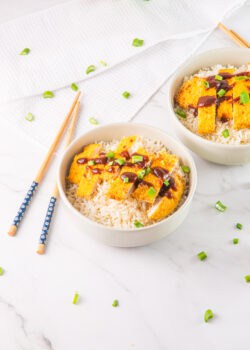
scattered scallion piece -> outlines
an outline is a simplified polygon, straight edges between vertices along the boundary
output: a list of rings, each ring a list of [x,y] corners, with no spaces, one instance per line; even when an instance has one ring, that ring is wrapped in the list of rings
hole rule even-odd
[[[181,108],[177,108],[175,112],[177,112],[175,113],[181,117],[181,118],[185,119],[187,117],[185,111],[184,112]]]
[[[128,183],[129,182],[129,178],[128,177],[124,177],[123,179],[124,183]]]
[[[169,184],[170,184],[168,180],[164,180],[164,184],[167,186],[169,186]]]
[[[35,118],[33,114],[29,112],[25,117],[26,120],[30,122],[34,120]]]
[[[220,75],[215,75],[215,80],[219,80],[219,81],[223,80],[223,77]]]
[[[207,258],[207,254],[203,251],[199,253],[198,252],[197,256],[201,261],[205,260]]]
[[[150,173],[151,169],[152,168],[148,167],[147,166],[145,175],[148,175]]]
[[[114,152],[110,151],[105,155],[109,158],[114,158],[115,155]]]
[[[240,103],[243,104],[247,104],[250,100],[249,93],[245,91],[242,91],[240,94]]]
[[[78,303],[79,295],[76,291],[76,293],[74,295],[72,303],[75,305]]]
[[[119,301],[116,299],[115,299],[112,304],[113,307],[118,307],[119,305]]]
[[[221,97],[225,95],[226,94],[226,90],[222,89],[220,89],[217,94],[220,98]]]
[[[228,138],[230,136],[229,131],[230,130],[226,129],[222,131],[222,134],[224,138]]]
[[[236,226],[237,229],[242,230],[243,226],[241,223],[237,223]]]
[[[130,97],[130,92],[126,91],[125,90],[122,94],[123,97],[127,99]]]
[[[210,309],[206,310],[206,311],[204,315],[204,321],[207,322],[211,319],[212,319],[214,315],[213,314],[212,310]]]
[[[144,175],[145,177],[146,171],[145,169],[140,169],[142,170],[138,171],[138,175],[137,173],[139,179],[141,179],[139,180],[143,179]]]
[[[30,53],[30,49],[28,48],[24,48],[20,53],[20,55],[28,55]]]
[[[1,277],[4,273],[4,270],[1,266],[0,268],[0,275]]]
[[[51,91],[45,91],[43,94],[43,98],[53,98],[54,97],[54,93]]]
[[[136,163],[144,161],[143,160],[143,156],[139,155],[136,155],[132,156],[132,163]]]
[[[233,240],[233,244],[238,244],[239,240],[238,238],[233,238],[232,242]]]
[[[155,197],[154,196],[156,192],[156,190],[152,187],[150,187],[148,191],[147,190],[147,194],[151,197]]]
[[[120,165],[124,165],[125,164],[125,160],[121,158],[117,159],[114,161]]]
[[[132,43],[132,45],[136,47],[140,47],[143,46],[144,42],[144,40],[142,39],[135,38]]]
[[[91,66],[88,66],[86,70],[86,74],[88,74],[95,71],[96,69],[97,68],[93,65],[89,65]]]
[[[107,63],[105,61],[101,60],[100,59],[100,64],[105,67],[107,66]]]
[[[134,225],[136,228],[140,228],[145,226],[140,222],[136,220],[134,223]]]
[[[190,168],[188,166],[184,165],[181,166],[183,172],[186,173],[190,173]]]
[[[90,160],[90,162],[89,160],[87,164],[90,166],[91,166],[95,165],[95,161],[94,160]]]
[[[89,122],[94,125],[98,125],[99,123],[95,118],[91,117],[90,119],[89,117]]]
[[[208,89],[210,86],[209,82],[205,80],[203,83],[206,88]]]
[[[73,91],[77,91],[79,89],[77,85],[74,83],[71,84],[71,88]]]
[[[236,76],[235,79],[238,80],[247,80],[250,78],[247,76]]]
[[[246,275],[245,278],[245,280],[248,284],[250,281],[250,275]]]
[[[218,211],[223,212],[228,208],[220,201],[217,201],[215,205],[215,207]]]

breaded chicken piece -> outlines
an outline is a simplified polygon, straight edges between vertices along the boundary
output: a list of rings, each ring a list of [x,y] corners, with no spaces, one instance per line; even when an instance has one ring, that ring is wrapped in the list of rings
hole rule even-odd
[[[198,100],[200,96],[200,86],[199,81],[200,83],[200,78],[196,76],[184,82],[178,91],[176,96],[175,99],[179,106],[185,109],[194,108],[196,108]]]
[[[110,187],[107,193],[108,197],[113,199],[120,200],[126,199],[133,191],[134,190],[136,181],[138,177],[137,175],[138,171],[142,168],[140,168],[136,166],[131,167],[125,165],[121,170],[118,176],[111,182]],[[127,181],[127,178],[131,179],[129,180],[131,181]]]
[[[104,164],[98,164],[93,166],[89,166],[87,165],[85,173],[81,178],[76,194],[79,197],[81,197],[87,200],[95,193],[97,186],[102,180],[102,173],[104,168]]]
[[[162,150],[157,158],[153,159],[151,166],[151,172],[144,177],[142,182],[138,185],[137,189],[133,192],[132,196],[136,199],[140,201],[144,201],[148,203],[153,204],[155,200],[159,193],[164,181],[174,169],[178,164],[179,160],[177,156],[169,154],[164,150]]]
[[[79,184],[82,177],[85,171],[87,165],[87,161],[88,159],[93,157],[98,154],[101,150],[101,148],[102,148],[100,144],[90,144],[86,146],[85,146],[82,152],[78,154],[75,156],[70,168],[68,177],[67,178],[68,181],[75,184]],[[81,164],[77,163],[79,159],[83,159],[86,158],[86,162],[84,162]]]
[[[234,129],[238,129],[237,130],[245,128],[250,128],[250,102],[248,102],[244,104],[240,102],[240,95],[243,93],[248,93],[249,95],[250,89],[250,81],[248,80],[235,80],[235,84],[233,88],[233,121]]]
[[[150,220],[155,220],[157,221],[162,219],[173,213],[175,209],[176,209],[183,194],[185,187],[185,182],[184,180],[181,176],[177,174],[174,178],[175,182],[176,191],[171,188],[169,191],[169,198],[166,196],[162,197],[158,197],[154,205],[150,208],[148,212],[148,216]]]
[[[223,119],[224,121],[232,119],[233,115],[233,89],[229,89],[222,98],[222,100],[219,104],[217,110],[217,115],[218,119]],[[233,74],[235,70],[234,68],[231,68],[227,69],[223,69],[219,70],[219,74],[226,73]],[[227,79],[227,81],[228,85],[232,85],[234,82],[234,77]],[[225,95],[225,99],[224,97]]]
[[[116,150],[115,153],[120,154],[126,151],[129,153],[129,154],[134,152],[135,151],[134,148],[136,141],[140,140],[139,139],[138,136],[128,136],[130,137],[126,137],[122,138],[122,139],[118,145]]]
[[[198,133],[201,134],[210,134],[214,132],[215,130],[216,104],[216,88],[214,87],[210,88],[206,88],[204,84],[205,79],[201,79],[200,82],[200,96],[198,102]],[[206,106],[202,106],[203,102],[205,99],[209,99],[215,101],[210,105]]]

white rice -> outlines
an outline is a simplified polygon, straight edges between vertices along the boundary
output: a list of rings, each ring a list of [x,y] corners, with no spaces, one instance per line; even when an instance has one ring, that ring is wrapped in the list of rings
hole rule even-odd
[[[197,131],[198,118],[195,115],[195,109],[191,109],[186,112],[187,118],[182,118],[177,115],[178,119],[182,122],[184,126],[197,135],[211,141],[223,144],[237,145],[250,143],[250,129],[244,128],[245,129],[235,130],[233,127],[233,120],[224,123],[217,119],[216,124],[215,132],[213,134],[199,135]],[[245,65],[237,67],[231,65],[225,66],[220,65],[216,65],[209,68],[202,69],[197,73],[191,76],[186,76],[184,79],[185,82],[195,76],[201,77],[202,78],[218,74],[220,69],[235,68],[235,74],[243,72],[249,71],[249,67]],[[229,137],[225,138],[221,133],[227,128],[229,132]]]
[[[148,203],[138,201],[131,197],[120,201],[108,198],[106,195],[109,187],[109,183],[106,181],[98,185],[95,195],[91,199],[87,200],[76,196],[77,185],[67,182],[66,187],[66,195],[71,204],[82,214],[92,220],[107,226],[125,229],[135,229],[134,222],[138,221],[145,226],[152,224],[147,215],[147,212],[150,207]],[[148,152],[152,154],[157,155],[161,150],[166,148],[160,141],[153,141],[147,138],[144,138],[139,141],[141,146]],[[183,195],[176,210],[184,203],[187,197],[189,189],[189,176],[182,171],[179,167],[174,173],[178,172],[182,176],[183,176],[186,182],[186,187]],[[117,139],[110,142],[101,142],[104,151],[115,150],[119,142]]]

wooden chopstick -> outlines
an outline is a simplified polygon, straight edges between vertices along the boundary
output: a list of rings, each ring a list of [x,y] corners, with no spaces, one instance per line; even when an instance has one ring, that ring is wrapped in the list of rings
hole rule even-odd
[[[54,211],[57,200],[59,196],[59,193],[57,183],[56,183],[50,199],[45,218],[44,223],[42,228],[42,232],[40,235],[37,251],[37,253],[41,255],[45,253],[46,246],[48,234]],[[73,137],[74,129],[75,131],[75,126],[77,122],[80,105],[80,104],[79,100],[76,105],[73,113],[73,117],[69,128],[68,135],[66,143],[66,148],[71,142]]]
[[[40,167],[38,172],[29,189],[18,211],[8,232],[9,236],[14,236],[20,223],[33,196],[35,191],[40,183],[41,183],[49,164],[56,149],[59,144],[70,119],[73,111],[78,100],[81,92],[78,92],[71,106],[69,111],[66,116],[54,140],[47,153],[45,158]]]
[[[250,44],[238,34],[234,31],[229,29],[223,24],[220,21],[218,24],[218,27],[222,30],[235,42],[240,46],[243,47],[250,48]]]

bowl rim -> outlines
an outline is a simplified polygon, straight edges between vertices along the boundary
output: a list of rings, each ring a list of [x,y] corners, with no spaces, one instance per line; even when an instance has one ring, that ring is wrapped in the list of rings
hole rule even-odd
[[[186,146],[184,146],[181,142],[170,135],[163,130],[159,128],[146,124],[141,123],[123,122],[117,122],[99,126],[98,126],[78,136],[65,150],[59,159],[59,163],[57,173],[57,184],[61,198],[64,203],[71,212],[84,221],[94,226],[98,227],[102,229],[108,229],[108,230],[134,234],[135,232],[144,231],[152,229],[156,226],[166,223],[171,219],[172,220],[189,205],[193,198],[197,185],[197,171],[195,163],[192,156]],[[192,177],[192,181],[190,181],[189,190],[187,197],[184,203],[172,214],[162,220],[150,225],[144,227],[138,228],[126,228],[114,227],[102,224],[95,221],[89,218],[81,213],[71,204],[66,195],[63,188],[61,181],[61,169],[64,163],[65,158],[71,150],[82,138],[88,134],[93,132],[93,130],[98,131],[105,128],[116,126],[129,125],[134,125],[140,128],[147,128],[161,133],[171,141],[175,144],[177,144],[182,148],[180,154],[183,151],[187,153],[185,155],[188,160],[190,168],[190,173]]]
[[[203,143],[205,147],[206,146],[220,148],[223,150],[247,149],[250,148],[250,143],[248,144],[232,145],[234,144],[223,144],[214,141],[208,140],[197,134],[193,132],[186,127],[184,125],[177,116],[174,110],[174,105],[172,95],[172,91],[176,82],[176,80],[181,78],[181,75],[183,81],[184,77],[183,71],[187,69],[189,66],[193,65],[196,61],[201,59],[212,53],[222,52],[239,51],[250,52],[248,48],[226,47],[221,47],[223,48],[218,48],[205,51],[201,53],[191,57],[185,64],[181,66],[171,78],[169,83],[168,94],[168,100],[169,104],[170,114],[172,118],[176,123],[185,133],[187,135],[194,138],[195,141]]]

